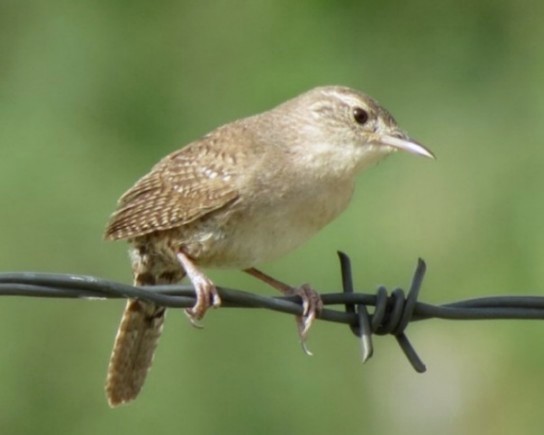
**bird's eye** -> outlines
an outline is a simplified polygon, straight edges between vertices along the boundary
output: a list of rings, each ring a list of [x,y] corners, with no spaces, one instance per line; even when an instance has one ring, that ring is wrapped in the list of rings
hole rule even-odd
[[[363,125],[368,121],[369,117],[369,115],[367,111],[359,107],[357,107],[353,109],[353,116],[355,120],[358,124]]]

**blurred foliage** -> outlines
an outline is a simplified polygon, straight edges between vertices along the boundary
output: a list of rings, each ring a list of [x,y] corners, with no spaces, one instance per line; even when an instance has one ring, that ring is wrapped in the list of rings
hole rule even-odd
[[[543,3],[529,0],[427,1],[214,1],[0,1],[0,260],[4,271],[29,270],[84,273],[130,282],[130,270],[123,243],[103,243],[100,235],[119,195],[161,157],[222,123],[266,109],[317,84],[343,84],[367,91],[392,111],[403,128],[438,154],[436,163],[400,154],[362,175],[352,206],[341,218],[299,250],[263,269],[293,284],[309,281],[322,292],[340,288],[335,250],[342,249],[352,256],[358,288],[371,291],[379,284],[406,285],[418,255],[430,265],[421,299],[437,302],[479,295],[541,293],[544,288],[544,192],[541,172],[544,162],[544,94]],[[1,433],[220,433],[369,433],[472,434],[541,433],[544,352],[539,348],[542,333],[537,322],[450,323],[432,322],[414,325],[408,333],[430,369],[426,375],[415,375],[391,339],[377,340],[375,358],[363,368],[358,361],[358,344],[345,328],[317,323],[310,336],[314,358],[306,358],[298,347],[294,323],[289,317],[263,312],[220,310],[207,316],[203,332],[190,328],[180,312],[171,312],[152,373],[138,401],[114,411],[107,407],[102,388],[107,360],[123,303],[4,298],[0,307],[0,339],[3,345],[0,368]],[[222,285],[268,292],[265,288],[236,271],[209,272]]]

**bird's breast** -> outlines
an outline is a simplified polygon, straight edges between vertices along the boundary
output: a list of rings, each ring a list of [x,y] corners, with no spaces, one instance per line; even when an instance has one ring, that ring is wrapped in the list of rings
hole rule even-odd
[[[239,202],[226,214],[217,213],[216,217],[198,224],[199,230],[193,232],[198,240],[198,252],[195,251],[197,261],[204,267],[248,268],[280,257],[300,246],[336,217],[347,207],[353,193],[353,182],[336,183],[332,184],[322,183],[306,186],[294,186],[281,192],[268,189],[261,193],[256,192],[250,197],[241,197]]]

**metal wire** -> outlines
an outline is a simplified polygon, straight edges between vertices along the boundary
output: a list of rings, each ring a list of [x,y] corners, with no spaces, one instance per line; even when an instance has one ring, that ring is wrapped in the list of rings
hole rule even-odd
[[[399,287],[389,294],[384,287],[379,287],[375,294],[360,293],[354,291],[350,260],[346,254],[339,252],[342,275],[343,292],[320,294],[324,305],[344,305],[344,310],[323,308],[316,318],[327,321],[346,324],[360,340],[362,362],[367,361],[373,354],[372,335],[393,335],[414,369],[421,373],[427,370],[404,332],[410,322],[435,318],[453,320],[531,319],[544,319],[544,297],[534,296],[506,296],[484,297],[438,305],[423,303],[417,300],[426,269],[425,262],[419,258],[407,296]],[[184,308],[193,306],[195,302],[194,289],[189,285],[170,285],[137,287],[91,276],[63,274],[25,272],[0,273],[0,296],[16,296],[62,298],[96,299],[135,298],[150,301],[165,307]],[[269,297],[234,289],[219,287],[217,289],[222,301],[222,307],[243,308],[262,308],[289,314],[301,315],[303,311],[300,296],[278,297]],[[368,306],[374,306],[373,313],[369,313]]]

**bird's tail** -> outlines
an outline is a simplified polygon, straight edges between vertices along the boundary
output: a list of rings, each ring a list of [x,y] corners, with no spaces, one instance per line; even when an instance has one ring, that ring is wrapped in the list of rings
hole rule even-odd
[[[113,407],[135,399],[140,392],[152,363],[153,357],[162,331],[165,315],[165,308],[157,306],[152,303],[134,299],[129,299],[122,316],[115,340],[107,372],[106,392],[109,405]],[[159,284],[155,279],[147,274],[135,275],[135,285],[148,285]]]

